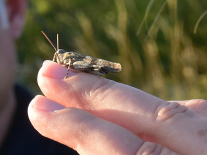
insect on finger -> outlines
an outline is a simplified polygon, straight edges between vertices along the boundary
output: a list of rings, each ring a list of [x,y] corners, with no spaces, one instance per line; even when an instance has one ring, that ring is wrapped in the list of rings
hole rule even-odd
[[[68,76],[69,69],[73,69],[77,71],[89,73],[102,76],[108,73],[109,72],[113,73],[120,72],[122,68],[121,65],[121,64],[97,58],[96,58],[89,56],[85,56],[85,55],[70,51],[70,52],[67,51],[63,49],[59,49],[59,36],[57,33],[57,48],[55,48],[55,47],[47,36],[43,31],[41,31],[46,38],[50,43],[55,50],[56,51],[53,58],[54,63],[56,59],[57,63],[62,65],[63,66],[67,67],[67,70],[66,75],[64,78],[65,80]]]

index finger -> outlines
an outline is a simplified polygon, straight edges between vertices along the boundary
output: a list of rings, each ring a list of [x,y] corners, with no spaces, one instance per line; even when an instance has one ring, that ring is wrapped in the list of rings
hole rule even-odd
[[[47,62],[42,67],[38,75],[38,82],[43,93],[49,98],[67,107],[77,107],[86,110],[95,115],[104,119],[115,123],[126,128],[139,136],[145,140],[148,140],[159,143],[178,153],[185,154],[200,154],[203,152],[207,151],[205,146],[207,126],[207,121],[202,117],[187,108],[176,103],[170,103],[153,96],[135,88],[109,80],[105,79],[101,77],[84,73],[77,74],[65,80],[63,78],[66,72],[66,68],[54,63]]]

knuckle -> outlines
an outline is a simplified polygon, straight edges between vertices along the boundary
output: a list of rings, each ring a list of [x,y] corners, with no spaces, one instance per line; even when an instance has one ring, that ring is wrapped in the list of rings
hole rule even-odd
[[[101,78],[99,79],[92,84],[92,85],[86,93],[86,95],[85,93],[86,97],[94,100],[99,100],[99,101],[103,99],[103,101],[106,96],[107,96],[108,92],[107,90],[114,85],[114,82],[110,80],[103,78]]]
[[[174,152],[165,147],[162,146],[162,145],[150,142],[144,142],[136,153],[135,155],[176,155],[178,154]]]
[[[150,142],[144,142],[143,144],[136,153],[136,155],[161,155],[161,152],[163,147],[161,145]]]
[[[196,106],[198,113],[204,116],[206,116],[207,106],[207,100],[201,100],[197,103],[199,104],[196,104]]]
[[[156,122],[161,122],[169,120],[178,117],[180,118],[182,116],[179,114],[182,114],[186,112],[187,111],[187,107],[184,106],[179,104],[180,103],[174,102],[168,102],[168,103],[163,106],[164,105],[159,106],[157,109],[155,121],[156,119]]]
[[[205,116],[206,116],[207,108],[207,100],[199,99],[195,99],[197,100],[189,100],[186,104],[186,106],[193,110],[199,114]]]

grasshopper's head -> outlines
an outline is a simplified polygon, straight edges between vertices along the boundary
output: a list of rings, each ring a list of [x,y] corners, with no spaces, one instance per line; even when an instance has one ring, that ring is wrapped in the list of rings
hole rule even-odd
[[[67,59],[67,53],[66,55],[67,52],[63,49],[58,49],[55,53],[53,59],[54,62],[56,58],[56,60],[57,62],[62,65],[67,63],[65,62]]]
[[[63,49],[59,49],[59,36],[57,33],[57,48],[56,48],[47,36],[43,31],[41,31],[46,38],[50,43],[56,52],[55,53],[53,58],[53,62],[55,62],[55,60],[60,64],[64,66],[68,66],[69,62],[70,64],[70,58],[69,60],[70,56],[70,53],[75,53],[73,52],[68,52]]]

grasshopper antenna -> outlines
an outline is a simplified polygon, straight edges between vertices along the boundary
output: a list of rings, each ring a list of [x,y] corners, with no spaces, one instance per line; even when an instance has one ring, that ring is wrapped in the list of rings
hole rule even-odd
[[[59,48],[59,34],[57,34],[57,51]]]
[[[53,44],[47,36],[43,31],[41,31],[46,38],[55,50],[56,52],[57,50]],[[57,48],[59,49],[59,44],[58,42]],[[58,41],[59,43],[59,38]]]

